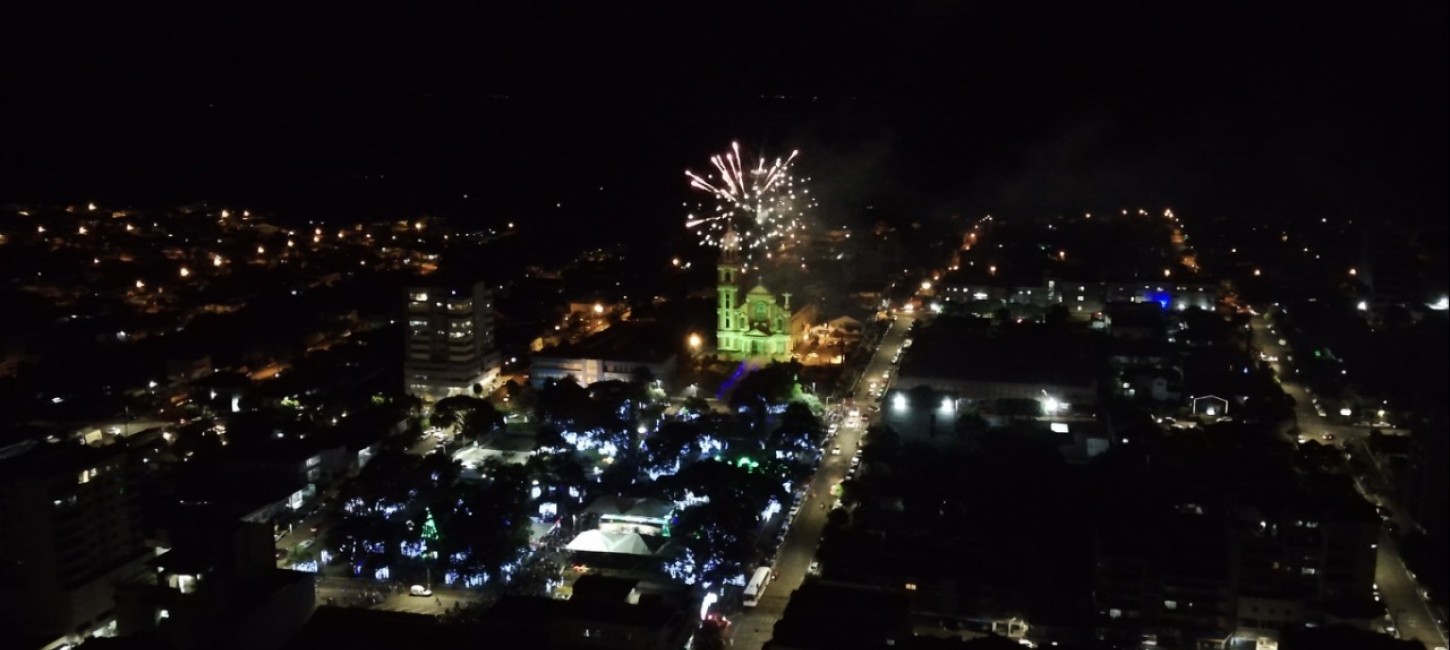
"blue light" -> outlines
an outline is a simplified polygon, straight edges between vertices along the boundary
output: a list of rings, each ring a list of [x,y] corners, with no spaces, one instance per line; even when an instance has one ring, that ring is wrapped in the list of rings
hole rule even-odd
[[[747,362],[742,361],[728,379],[722,384],[717,392],[717,399],[723,399],[724,395],[750,370]]]
[[[1173,298],[1171,294],[1166,292],[1151,292],[1147,294],[1147,300],[1158,303],[1162,309],[1167,310],[1171,305]]]

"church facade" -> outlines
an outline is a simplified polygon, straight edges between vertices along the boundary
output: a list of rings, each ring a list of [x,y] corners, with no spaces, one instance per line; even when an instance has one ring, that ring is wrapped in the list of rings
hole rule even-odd
[[[782,294],[783,302],[778,302],[775,295],[762,285],[757,285],[746,293],[742,301],[739,295],[739,268],[728,248],[718,266],[717,337],[716,353],[720,358],[734,361],[753,360],[789,360],[792,355],[793,341],[790,331],[792,314],[789,305],[790,293]]]

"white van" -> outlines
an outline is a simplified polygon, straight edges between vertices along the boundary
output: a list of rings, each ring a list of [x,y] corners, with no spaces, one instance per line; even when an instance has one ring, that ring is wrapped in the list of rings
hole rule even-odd
[[[748,608],[752,608],[758,605],[759,600],[763,595],[764,591],[772,573],[769,567],[764,566],[757,568],[745,589],[743,600],[743,605]]]

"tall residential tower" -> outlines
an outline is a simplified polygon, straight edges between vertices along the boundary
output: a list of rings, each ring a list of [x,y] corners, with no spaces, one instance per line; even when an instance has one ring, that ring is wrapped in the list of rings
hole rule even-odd
[[[405,388],[411,393],[431,400],[471,392],[476,384],[488,391],[499,377],[500,355],[495,341],[493,294],[481,281],[468,288],[448,287],[421,287],[407,289],[407,322],[404,367]]]
[[[0,448],[0,603],[0,630],[41,639],[84,637],[90,632],[104,626],[112,614],[115,582],[145,568],[143,561],[151,556],[144,540],[141,506],[140,466],[124,446],[93,447],[76,444],[28,441]]]

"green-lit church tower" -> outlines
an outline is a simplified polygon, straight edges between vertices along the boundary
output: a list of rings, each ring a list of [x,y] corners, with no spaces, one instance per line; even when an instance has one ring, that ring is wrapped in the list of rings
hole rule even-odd
[[[717,269],[717,354],[720,358],[734,361],[749,360],[790,360],[793,343],[790,333],[791,312],[789,306],[790,294],[783,294],[784,304],[778,304],[774,295],[762,285],[758,284],[746,294],[743,303],[739,301],[739,284],[738,239],[733,232],[727,232],[723,239],[721,256]]]

